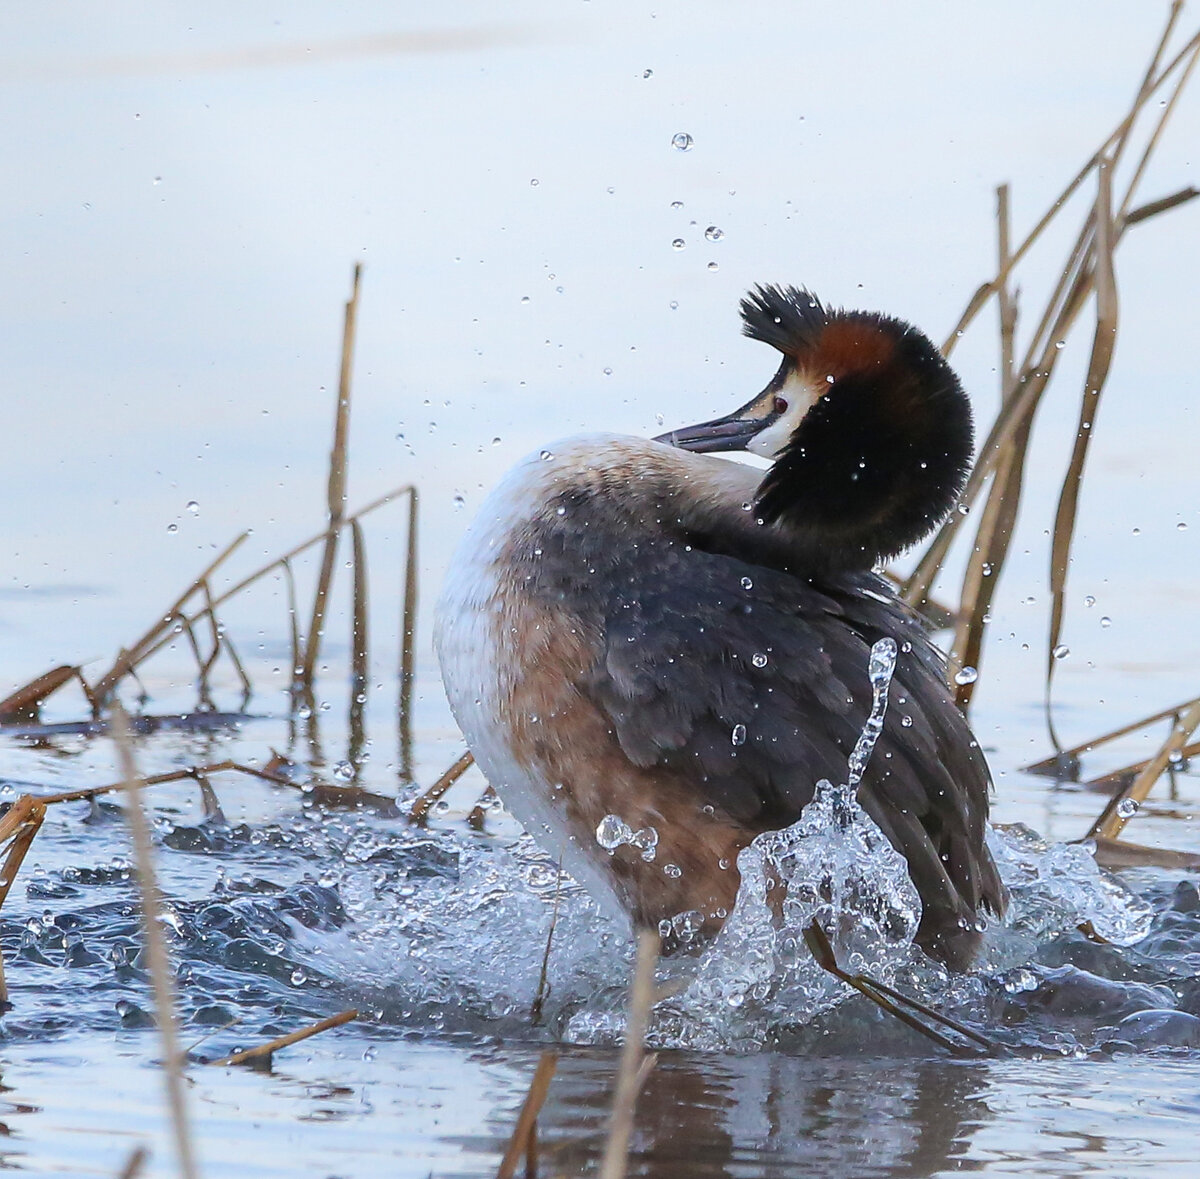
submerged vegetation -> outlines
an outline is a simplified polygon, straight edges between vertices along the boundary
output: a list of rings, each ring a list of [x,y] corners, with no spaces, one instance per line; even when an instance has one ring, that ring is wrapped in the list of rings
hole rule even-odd
[[[213,778],[224,773],[294,791],[322,813],[367,811],[416,831],[473,762],[466,752],[423,792],[413,782],[413,695],[417,606],[419,494],[413,483],[400,486],[348,511],[348,430],[361,272],[356,266],[346,308],[325,525],[311,537],[226,586],[217,581],[247,535],[236,536],[98,676],[74,664],[54,667],[0,700],[0,733],[36,744],[65,733],[114,738],[122,780],[65,791],[21,794],[0,816],[0,910],[7,900],[50,807],[84,800],[100,816],[103,796],[119,794],[131,831],[144,937],[144,966],[151,985],[181,1174],[196,1175],[187,1126],[185,1072],[191,1064],[268,1065],[273,1052],[357,1018],[357,1009],[342,1010],[243,1050],[207,1057],[180,1047],[170,950],[163,936],[151,827],[142,808],[150,788],[184,781],[196,784],[213,848],[228,829]],[[1078,857],[1114,867],[1200,868],[1200,855],[1131,844],[1120,835],[1162,776],[1174,774],[1199,752],[1200,696],[1065,748],[1055,727],[1052,694],[1088,452],[1115,347],[1119,321],[1118,249],[1128,230],[1200,196],[1195,187],[1147,197],[1140,191],[1148,164],[1200,56],[1200,32],[1168,58],[1182,6],[1177,1],[1129,110],[1020,243],[1013,245],[1008,186],[997,189],[997,272],[977,289],[941,350],[948,356],[993,298],[998,308],[1001,402],[961,502],[897,586],[905,599],[951,633],[949,671],[960,707],[967,711],[985,666],[990,611],[1012,542],[1039,403],[1062,386],[1052,379],[1065,345],[1090,313],[1091,340],[1078,424],[1053,518],[1044,693],[1049,755],[1026,768],[1107,796],[1093,823],[1072,849],[1047,848],[1023,832],[1007,833],[1003,847],[1015,880],[1023,873],[1040,887],[1078,866]],[[174,727],[193,732],[238,719],[216,707],[210,685],[222,660],[241,685],[243,714],[255,689],[221,609],[270,578],[281,578],[286,589],[293,734],[309,734],[311,755],[304,763],[279,754],[260,766],[226,759],[145,776],[138,771],[129,734]],[[657,935],[643,931],[638,938],[631,988],[595,1019],[564,1004],[556,1010],[557,1027],[584,1032],[583,1042],[604,1043],[624,1037],[599,1173],[605,1179],[624,1175],[638,1095],[657,1060],[645,1040],[670,1042],[670,1024],[687,1016],[700,983],[658,965]],[[399,778],[415,787],[403,806],[360,785],[369,686],[367,516],[396,501],[407,506],[396,703]],[[878,979],[839,960],[823,925],[809,913],[801,946],[789,945],[787,954],[810,954],[846,983],[950,1051],[999,1051],[1006,1038],[910,1000],[893,986],[900,966]],[[316,685],[340,547],[348,544],[351,652],[346,755],[330,767],[316,741]],[[126,716],[119,697],[158,653],[184,643],[196,664],[196,706],[186,714]],[[1080,227],[1054,286],[1039,304],[1015,293],[1022,263],[1077,194],[1089,194]],[[538,1115],[553,1087],[559,1056],[547,1049],[536,1068],[497,1175],[538,1173]],[[1085,755],[1130,732],[1166,724],[1168,733],[1153,756],[1090,778],[1082,774]],[[548,995],[547,972],[559,919],[561,874],[552,864],[553,908],[530,1024],[542,1023]],[[87,710],[75,723],[42,723],[43,705],[73,684],[82,690]],[[1120,939],[1058,894],[1053,900],[1100,954]],[[966,546],[965,571],[949,605],[935,598],[955,544]],[[990,961],[1013,1008],[1039,984],[1017,979],[1012,961]],[[964,1000],[976,1022],[1003,1022],[1012,1012],[979,989]],[[296,570],[304,555],[319,553],[309,607],[302,608]],[[1142,1008],[1113,982],[1113,1019],[1157,1011],[1144,995]],[[709,978],[726,1007],[773,997],[744,985],[735,1002]],[[472,827],[483,829],[495,798],[489,789],[468,817]],[[459,881],[434,850],[426,876]],[[146,1160],[141,1147],[132,1154],[123,1174],[136,1176]],[[22,970],[37,969],[37,959],[22,942]],[[1131,905],[1137,931],[1149,929],[1149,916]],[[778,1023],[764,1023],[775,1042],[788,1042]],[[732,1041],[695,1039],[694,1045],[729,1047]],[[772,871],[795,848],[776,848]],[[908,983],[929,982],[904,963]],[[941,997],[949,1004],[963,998],[944,985]],[[0,1001],[11,1002],[0,968]],[[1160,985],[1148,968],[1144,988]]]

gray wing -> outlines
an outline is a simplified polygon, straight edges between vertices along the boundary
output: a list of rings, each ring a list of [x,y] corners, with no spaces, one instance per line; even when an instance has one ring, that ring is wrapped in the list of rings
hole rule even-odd
[[[624,753],[637,765],[670,767],[692,784],[699,796],[756,832],[794,823],[819,779],[846,780],[847,759],[870,712],[869,651],[876,639],[891,635],[901,647],[884,728],[858,795],[866,810],[908,860],[928,917],[937,922],[972,922],[982,904],[1002,912],[1003,891],[983,842],[991,777],[973,735],[948,694],[942,661],[915,615],[873,574],[838,575],[815,583],[731,557],[677,545],[621,570],[622,593],[607,605],[599,660],[579,689],[608,715]],[[744,739],[735,744],[736,726],[745,726]]]

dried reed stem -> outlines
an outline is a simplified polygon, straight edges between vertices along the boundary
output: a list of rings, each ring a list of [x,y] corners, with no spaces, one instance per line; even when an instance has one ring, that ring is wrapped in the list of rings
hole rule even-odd
[[[651,1008],[655,997],[654,974],[659,955],[660,940],[656,932],[644,929],[639,931],[634,975],[631,986],[629,1010],[609,1126],[609,1133],[599,1173],[599,1179],[623,1179],[626,1172],[629,1146],[637,1097],[644,1075],[641,1070],[645,1056],[644,1042]]]
[[[344,329],[333,445],[331,449],[328,482],[328,501],[329,527],[326,537],[301,668],[300,687],[311,692],[322,637],[340,530],[345,517],[348,465],[347,453],[348,443],[351,381],[362,267],[356,263],[353,274],[352,293],[345,307]]]
[[[145,1164],[148,1160],[149,1153],[145,1146],[138,1145],[134,1150],[118,1175],[117,1179],[134,1179],[142,1173]]]
[[[1165,709],[1133,722],[1124,725],[1067,749],[1052,757],[1021,767],[1023,772],[1038,774],[1047,774],[1055,772],[1061,764],[1062,758],[1072,758],[1160,721],[1170,718],[1174,721],[1184,712],[1200,701],[1199,697]]]
[[[23,794],[0,819],[0,845],[11,840],[11,846],[4,864],[0,871],[0,908],[4,904],[15,880],[16,875],[32,841],[45,818],[45,802]]]
[[[1116,790],[1120,790],[1123,784],[1133,781],[1150,763],[1152,759],[1144,759],[1140,761],[1085,781],[1081,784],[1091,792],[1110,794]],[[1200,755],[1200,742],[1190,742],[1176,753],[1177,760],[1183,761]],[[1168,770],[1172,768],[1173,763],[1169,763]]]
[[[1194,872],[1200,870],[1200,854],[1133,844],[1120,839],[1110,839],[1098,836],[1093,838],[1095,845],[1095,858],[1098,865],[1108,870],[1119,870],[1136,867],[1155,867],[1175,871],[1187,871]]]
[[[964,576],[947,672],[970,666],[978,671],[982,662],[983,640],[1000,568],[1004,562],[1014,529],[1029,424],[1009,443],[998,464]],[[1007,279],[1007,265],[1010,254],[1010,209],[1008,184],[997,187],[997,235],[999,272],[1004,275],[999,292],[999,319],[1001,366],[1001,404],[1011,399],[1016,389],[1013,355],[1017,310]],[[979,677],[961,683],[951,674],[957,706],[967,713]]]
[[[413,781],[412,734],[412,701],[415,678],[415,643],[417,619],[418,581],[418,541],[419,497],[417,489],[412,487],[409,496],[405,576],[402,602],[398,705],[399,776],[406,782]]]
[[[211,609],[218,608],[278,568],[283,568],[286,577],[290,577],[290,561],[328,538],[333,530],[326,528],[271,560],[216,596],[210,605],[184,617],[193,625],[208,615]],[[411,485],[406,484],[393,489],[371,501],[363,507],[345,518],[339,528],[344,527],[349,521],[360,519],[381,507],[413,491]],[[143,662],[172,640],[174,636],[169,633],[157,640],[141,653],[138,662]],[[298,656],[293,665],[294,669],[299,666],[300,660]]]
[[[365,722],[366,703],[369,684],[368,607],[368,570],[365,541],[361,525],[357,520],[350,523],[351,532],[353,572],[352,580],[351,667],[351,684],[348,717],[349,745],[347,757],[357,783],[366,739]]]
[[[1192,704],[1176,722],[1169,737],[1136,778],[1126,789],[1114,795],[1087,833],[1087,837],[1117,838],[1128,821],[1148,796],[1155,783],[1170,762],[1172,755],[1179,756],[1193,733],[1200,724],[1200,699]]]
[[[415,823],[424,822],[431,808],[466,772],[475,762],[470,750],[463,752],[439,778],[436,782],[425,791],[412,803],[409,813],[409,820]]]
[[[304,1028],[278,1037],[266,1043],[208,1063],[220,1066],[233,1066],[269,1059],[274,1052],[309,1038],[322,1032],[341,1026],[358,1018],[358,1011],[352,1009],[324,1019]]]
[[[0,820],[0,844],[11,840],[9,851],[0,872],[0,908],[4,904],[31,844],[44,821],[45,813],[45,804],[25,794],[15,802]],[[0,1006],[8,1005],[9,999],[2,956],[0,954]]]
[[[1115,240],[1112,218],[1111,165],[1102,161],[1098,174],[1098,187],[1094,220],[1096,230],[1094,251],[1095,261],[1093,283],[1096,290],[1096,325],[1074,446],[1061,490],[1053,529],[1050,575],[1051,609],[1045,683],[1045,715],[1051,742],[1056,751],[1062,751],[1053,722],[1051,706],[1052,687],[1065,606],[1065,590],[1084,468],[1101,395],[1109,373],[1115,348],[1119,306],[1113,259]]]
[[[1013,253],[1007,267],[998,272],[994,278],[982,284],[972,296],[960,318],[942,346],[943,353],[949,356],[959,338],[1003,281],[1022,260],[1033,245],[1102,158],[1125,138],[1148,100],[1153,96],[1200,45],[1200,32],[1194,35],[1156,77],[1155,70],[1164,52],[1179,13],[1182,0],[1174,0],[1166,25],[1134,102],[1125,117],[1080,169]]]
[[[112,667],[100,678],[92,689],[95,715],[104,706],[116,685],[148,655],[170,640],[172,623],[182,615],[183,607],[224,561],[243,543],[249,533],[243,532],[228,544],[132,647],[122,650]]]
[[[1016,379],[1017,395],[1003,405],[978,457],[960,502],[967,508],[975,502],[989,476],[1000,467],[1016,435],[1031,418],[1057,362],[1056,342],[1065,338],[1091,290],[1094,266],[1094,216],[1090,213],[1037,328]],[[977,290],[943,350],[948,354],[960,334],[992,294],[1002,290],[1006,279],[1041,232],[1090,172],[1108,158],[1114,166],[1127,144],[1131,128],[1148,101],[1182,66],[1175,90],[1150,138],[1122,204],[1125,209],[1169,115],[1200,54],[1200,33],[1195,34],[1163,70],[1157,70],[1178,15],[1177,6],[1173,10],[1128,114],[1075,177],[994,278]],[[903,586],[903,598],[918,607],[928,594],[965,516],[954,512],[937,531]],[[1113,230],[1114,246],[1132,220],[1118,220]],[[1174,207],[1175,198],[1161,202],[1162,208]]]
[[[80,676],[80,667],[71,665],[61,665],[35,678],[0,701],[0,723],[19,721],[37,723],[40,718],[40,707],[44,700],[64,684]]]
[[[557,865],[556,884],[552,911],[535,996],[530,1009],[531,1026],[538,1026],[541,1020],[545,1000],[548,994],[548,966],[559,913],[563,872],[562,867],[562,858],[561,854]]]
[[[536,1120],[547,1095],[549,1086],[556,1069],[558,1061],[557,1053],[548,1050],[543,1052],[532,1079],[507,1148],[497,1171],[497,1179],[511,1179],[522,1156],[527,1153],[534,1138]]]
[[[203,776],[229,771],[244,773],[275,784],[295,789],[297,784],[285,777],[241,763],[227,760],[198,767],[190,767],[149,776],[139,780],[139,786],[144,787],[186,780],[198,780]],[[88,800],[99,795],[125,789],[125,781],[90,787],[43,796],[38,801],[45,806],[74,801]]]
[[[126,811],[132,834],[137,877],[141,898],[143,930],[155,1004],[156,1018],[162,1042],[167,1097],[179,1166],[184,1179],[194,1179],[196,1173],[187,1119],[182,1067],[183,1058],[180,1050],[176,1022],[174,986],[168,951],[162,929],[162,903],[155,876],[150,826],[140,801],[141,780],[136,769],[126,713],[118,701],[112,706],[112,730],[127,799]]]

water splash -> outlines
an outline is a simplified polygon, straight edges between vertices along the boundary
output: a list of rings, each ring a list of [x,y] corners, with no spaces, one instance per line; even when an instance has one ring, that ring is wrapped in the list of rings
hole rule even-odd
[[[741,883],[733,911],[702,959],[686,991],[669,1005],[656,1035],[660,1042],[699,1048],[746,1047],[760,1042],[769,1028],[783,1022],[802,1024],[837,1004],[851,990],[816,964],[804,942],[803,931],[814,920],[826,930],[842,966],[889,981],[913,958],[912,941],[921,917],[921,903],[902,856],[858,803],[857,790],[884,725],[889,687],[897,659],[897,644],[888,637],[873,646],[868,671],[873,694],[872,710],[848,763],[848,780],[839,786],[822,779],[795,825],[759,836],[737,856]]]
[[[1154,914],[1150,906],[1123,886],[1115,877],[1102,871],[1094,860],[1094,844],[1049,843],[1023,824],[1014,824],[1001,828],[988,827],[987,843],[1010,895],[1009,909],[1004,926],[1035,941],[1086,924],[1107,943],[1127,947],[1141,941],[1149,933]]]
[[[888,694],[897,656],[897,643],[889,637],[878,641],[872,646],[868,666],[868,675],[872,688],[873,699],[871,713],[848,760],[848,788],[856,792],[864,774],[875,746],[882,731],[888,703]]]

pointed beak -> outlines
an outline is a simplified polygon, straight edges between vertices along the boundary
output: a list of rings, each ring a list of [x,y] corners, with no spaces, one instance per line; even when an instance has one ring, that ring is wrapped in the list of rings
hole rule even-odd
[[[770,423],[771,418],[750,418],[743,416],[743,409],[725,417],[671,431],[656,437],[655,441],[688,451],[705,453],[744,450],[758,433]]]
[[[733,413],[717,419],[671,431],[656,437],[655,441],[689,451],[706,453],[728,451],[745,450],[757,435],[770,426],[781,416],[777,407],[777,395],[791,371],[791,363],[786,357],[778,372],[765,389]]]

